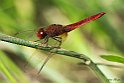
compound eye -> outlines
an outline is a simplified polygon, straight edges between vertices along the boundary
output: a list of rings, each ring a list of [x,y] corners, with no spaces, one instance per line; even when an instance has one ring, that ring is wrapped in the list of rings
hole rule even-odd
[[[44,37],[44,32],[42,28],[40,28],[37,33],[37,37],[40,39],[43,39]]]
[[[43,35],[43,32],[40,32],[41,35]]]

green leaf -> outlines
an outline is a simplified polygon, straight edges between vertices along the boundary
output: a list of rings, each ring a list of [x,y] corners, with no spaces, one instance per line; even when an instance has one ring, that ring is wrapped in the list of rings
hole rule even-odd
[[[101,55],[101,58],[105,59],[109,61],[114,62],[123,63],[124,65],[124,57],[117,56],[111,55],[107,56],[105,55]]]
[[[7,78],[2,80],[6,82],[3,83],[29,83],[29,82],[23,72],[17,67],[13,61],[12,62],[10,58],[8,58],[8,57],[4,52],[0,50],[0,73],[2,73],[3,77]],[[0,82],[1,83],[1,79]]]

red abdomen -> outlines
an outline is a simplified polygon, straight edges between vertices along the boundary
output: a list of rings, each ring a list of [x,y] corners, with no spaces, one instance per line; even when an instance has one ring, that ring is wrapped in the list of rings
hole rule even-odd
[[[101,12],[101,13],[88,17],[78,22],[71,24],[68,25],[64,27],[66,27],[65,31],[66,30],[68,32],[77,28],[81,26],[90,22],[99,18],[105,14],[105,12]]]

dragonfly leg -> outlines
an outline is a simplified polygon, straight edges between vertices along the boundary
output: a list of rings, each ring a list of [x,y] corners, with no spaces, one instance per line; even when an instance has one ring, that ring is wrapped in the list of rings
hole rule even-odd
[[[48,46],[49,36],[46,36],[44,40],[41,44],[41,45],[46,44],[46,46]]]
[[[44,38],[44,39],[41,43],[41,47],[43,44],[47,44],[45,45],[48,46],[48,43],[49,37],[48,37]],[[38,42],[42,40],[40,39],[36,40],[33,42]]]
[[[58,45],[57,48],[61,48],[60,47],[62,43],[62,38],[60,37],[55,36],[57,37],[52,37],[52,38],[60,43]]]

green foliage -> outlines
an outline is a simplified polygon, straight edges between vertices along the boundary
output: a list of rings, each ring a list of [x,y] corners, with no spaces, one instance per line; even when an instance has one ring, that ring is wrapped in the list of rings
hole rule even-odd
[[[116,62],[124,64],[124,57],[117,56],[111,55],[101,55],[102,58],[109,61],[114,62]]]
[[[26,78],[22,72],[15,64],[16,63],[14,63],[8,58],[6,54],[4,54],[1,50],[0,53],[0,70],[1,76],[2,74],[4,78],[0,80],[0,83],[8,83],[6,82],[13,83],[28,83],[27,79]]]

